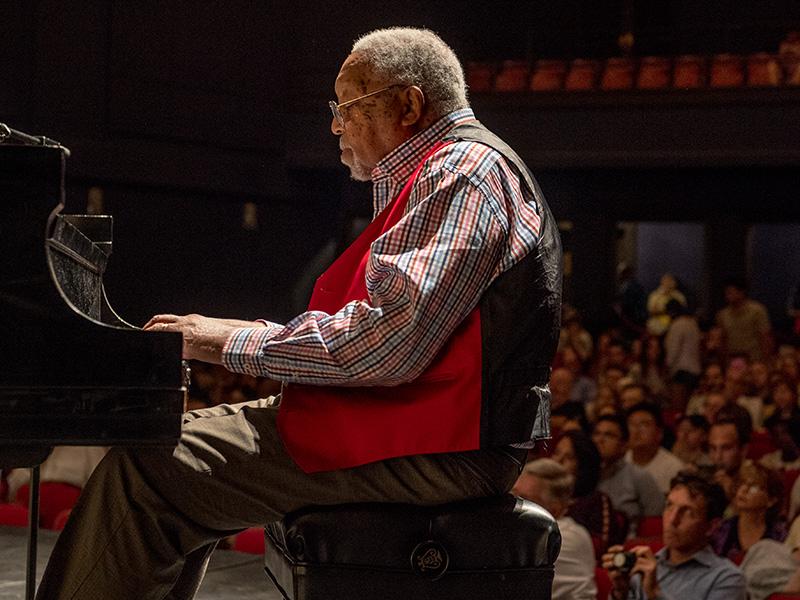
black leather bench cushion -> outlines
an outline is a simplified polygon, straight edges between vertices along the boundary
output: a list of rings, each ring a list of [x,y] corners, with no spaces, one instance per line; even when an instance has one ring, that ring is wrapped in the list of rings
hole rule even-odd
[[[291,563],[317,565],[367,566],[374,568],[409,569],[412,552],[421,543],[432,540],[444,547],[449,558],[448,570],[514,569],[552,566],[560,548],[560,536],[556,522],[551,515],[534,503],[508,495],[431,507],[396,504],[356,504],[327,507],[310,507],[287,516],[283,521],[267,526],[267,535]]]

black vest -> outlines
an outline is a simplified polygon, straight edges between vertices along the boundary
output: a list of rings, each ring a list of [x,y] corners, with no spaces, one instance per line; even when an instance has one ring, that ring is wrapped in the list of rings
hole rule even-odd
[[[494,280],[480,301],[482,349],[482,391],[481,448],[517,443],[549,437],[550,401],[549,380],[550,368],[557,346],[560,329],[562,282],[562,253],[558,228],[538,184],[524,162],[504,141],[476,121],[457,126],[446,136],[445,140],[478,142],[492,148],[501,154],[518,174],[521,186],[528,189],[535,199],[540,219],[540,237],[534,250]]]

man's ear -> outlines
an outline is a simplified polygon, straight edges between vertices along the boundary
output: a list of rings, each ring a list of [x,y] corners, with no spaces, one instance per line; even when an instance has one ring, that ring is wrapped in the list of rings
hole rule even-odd
[[[420,123],[424,115],[426,103],[424,94],[420,88],[412,85],[407,88],[403,96],[403,111],[401,117],[401,124],[408,127],[412,127]]]

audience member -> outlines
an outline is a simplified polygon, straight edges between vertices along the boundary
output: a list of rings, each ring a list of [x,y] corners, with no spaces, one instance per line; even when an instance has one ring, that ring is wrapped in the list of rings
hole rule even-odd
[[[750,365],[751,395],[758,396],[767,401],[770,394],[770,369],[767,363],[761,360],[755,360]]]
[[[728,499],[732,500],[736,491],[735,486],[737,477],[746,456],[751,431],[741,423],[731,419],[723,419],[711,424],[708,441],[709,457],[714,468],[713,481],[721,486],[725,492]]]
[[[593,351],[593,341],[590,334],[582,325],[580,315],[576,309],[564,303],[562,310],[562,326],[559,339],[558,352],[562,352],[568,347],[573,348],[582,363],[585,363],[591,359]]]
[[[673,409],[681,412],[685,410],[690,393],[697,385],[701,371],[701,358],[700,354],[701,334],[697,320],[694,316],[689,314],[684,305],[673,299],[667,305],[666,309],[672,320],[664,340],[665,354],[665,364],[667,368],[670,382],[670,394]]]
[[[570,401],[561,405],[551,412],[551,430],[557,434],[573,430],[580,430],[588,433],[589,427],[585,412],[584,405],[575,401]]]
[[[640,403],[629,409],[627,413],[627,425],[629,432],[628,449],[624,457],[627,461],[643,469],[652,476],[662,494],[666,495],[669,490],[670,482],[685,465],[680,459],[661,445],[664,435],[664,426],[660,409],[656,405],[649,403]]]
[[[751,393],[752,387],[749,362],[746,356],[737,355],[731,357],[725,373],[725,381],[723,390],[728,404],[735,404],[745,409],[749,412],[753,428],[758,430],[762,427],[764,415],[764,404],[762,398]]]
[[[550,377],[551,405],[551,409],[555,410],[564,404],[570,401],[571,392],[574,380],[572,372],[568,369],[561,367],[553,370]]]
[[[557,521],[561,537],[561,548],[554,566],[554,577],[552,587],[552,599],[557,600],[595,600],[597,592],[594,576],[595,559],[590,534],[586,529],[566,514],[574,486],[574,479],[563,466],[551,459],[545,458],[526,463],[511,492],[537,503],[550,512]]]
[[[800,469],[800,407],[797,402],[797,390],[784,379],[780,378],[774,381],[770,395],[772,413],[764,422],[765,427],[769,432],[777,449],[763,456],[759,461],[762,465],[772,469]]]
[[[662,341],[661,337],[649,336],[644,340],[643,349],[637,362],[633,364],[629,372],[633,375],[638,382],[647,387],[651,394],[658,396],[666,396],[668,378]]]
[[[771,539],[781,542],[787,537],[787,529],[785,521],[779,517],[783,488],[782,479],[776,472],[754,463],[749,462],[742,465],[735,485],[736,489],[731,505],[736,515],[723,521],[712,537],[712,546],[717,554],[739,563],[750,547],[761,539]]]
[[[649,316],[647,323],[647,329],[650,334],[656,336],[663,336],[667,331],[671,322],[671,316],[667,308],[670,301],[674,301],[684,306],[688,305],[686,299],[682,292],[679,291],[677,281],[673,275],[669,273],[662,274],[658,287],[649,294],[647,304]]]
[[[744,354],[752,360],[764,359],[770,355],[770,321],[766,308],[760,303],[748,297],[746,284],[741,280],[732,278],[727,281],[724,290],[726,306],[716,314],[716,323],[721,326],[724,332],[726,345],[729,352]]]
[[[702,415],[683,415],[678,421],[676,427],[676,440],[671,450],[673,454],[687,465],[698,467],[711,466],[711,461],[706,451],[710,425]]]
[[[616,600],[640,600],[662,598],[694,600],[746,600],[745,580],[740,570],[729,561],[716,556],[709,546],[709,539],[721,516],[725,505],[724,492],[716,485],[697,475],[682,473],[672,481],[663,514],[663,548],[654,554],[649,546],[635,546],[630,550],[635,560],[630,569],[621,568],[616,558],[623,550],[622,546],[614,546],[603,556],[602,566],[608,570],[612,584],[611,599]]]
[[[664,497],[652,476],[642,469],[628,462],[624,458],[627,449],[628,431],[625,418],[614,415],[606,415],[598,418],[593,430],[592,439],[599,451],[602,462],[602,470],[598,489],[608,495],[614,508],[624,513],[628,518],[631,533],[635,533],[640,517],[660,514],[663,507]]]
[[[725,340],[725,333],[723,328],[718,325],[713,325],[708,330],[703,337],[701,349],[701,355],[705,364],[711,363],[724,364],[727,360],[728,352]]]
[[[595,544],[598,559],[610,545],[622,543],[626,536],[628,528],[627,518],[624,514],[614,509],[608,496],[597,489],[601,470],[601,458],[597,448],[588,436],[577,430],[572,430],[564,433],[555,446],[552,458],[566,469],[575,479],[575,483],[572,501],[568,509],[567,514],[588,530]]]
[[[623,385],[619,391],[619,401],[622,411],[626,412],[635,406],[649,400],[650,395],[648,387],[643,384],[631,382]]]
[[[800,592],[800,571],[788,548],[783,544],[771,539],[762,539],[752,545],[741,564],[741,569],[746,581],[749,600],[767,600],[772,594],[791,593],[795,594]]]
[[[585,405],[590,403],[595,398],[597,391],[597,386],[593,379],[587,376],[584,372],[584,362],[582,362],[576,350],[571,346],[566,346],[560,354],[561,362],[562,366],[572,372],[573,378],[572,390],[570,396],[571,401],[579,402]]]
[[[699,386],[690,397],[686,410],[686,414],[703,414],[705,409],[706,399],[707,394],[711,392],[721,392],[724,387],[724,372],[720,364],[714,363],[710,363],[705,368],[702,375]]]

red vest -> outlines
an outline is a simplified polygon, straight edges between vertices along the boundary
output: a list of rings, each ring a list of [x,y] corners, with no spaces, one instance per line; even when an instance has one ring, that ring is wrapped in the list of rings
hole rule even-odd
[[[398,456],[471,450],[480,447],[481,407],[481,339],[480,310],[476,307],[460,325],[425,372],[412,382],[390,387],[350,387],[316,386],[292,383],[284,386],[278,419],[279,432],[288,452],[302,470],[312,472],[342,469]],[[446,143],[440,142],[424,157],[397,198],[391,202],[340,257],[317,280],[308,309],[334,314],[352,300],[369,301],[366,285],[366,268],[372,242],[395,225],[402,217],[416,179],[425,162]]]

